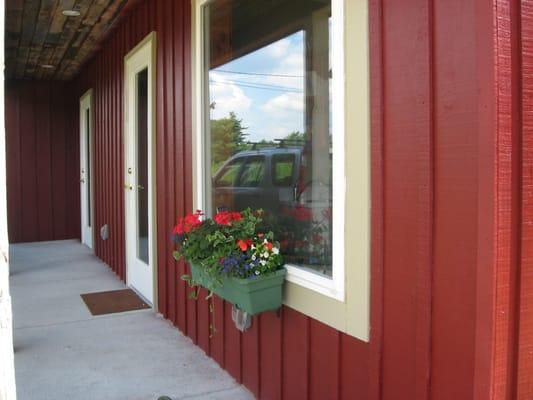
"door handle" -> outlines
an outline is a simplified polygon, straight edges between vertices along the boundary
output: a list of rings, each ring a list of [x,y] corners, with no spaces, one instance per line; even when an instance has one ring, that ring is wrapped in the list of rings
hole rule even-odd
[[[131,185],[125,184],[124,183],[124,188],[126,189],[133,190],[133,187]]]
[[[138,185],[137,188],[141,190],[144,190],[145,189],[144,186],[140,185]]]

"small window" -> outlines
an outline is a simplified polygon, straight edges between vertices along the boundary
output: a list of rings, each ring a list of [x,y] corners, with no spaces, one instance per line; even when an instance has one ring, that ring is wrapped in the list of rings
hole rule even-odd
[[[264,177],[265,167],[265,157],[249,157],[246,163],[243,168],[239,181],[239,187],[255,187],[259,186],[262,182]]]
[[[241,167],[243,163],[243,158],[238,158],[231,162],[226,166],[224,168],[221,172],[216,180],[215,187],[232,187],[236,186],[238,175]]]
[[[274,155],[272,159],[272,169],[273,185],[281,187],[289,187],[293,185],[294,168],[295,164],[295,158],[293,154],[287,154],[283,155]]]

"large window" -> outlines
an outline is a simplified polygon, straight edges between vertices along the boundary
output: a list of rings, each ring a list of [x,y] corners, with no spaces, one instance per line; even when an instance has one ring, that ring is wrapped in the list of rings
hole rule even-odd
[[[370,127],[368,0],[193,0],[193,106],[195,207],[205,209],[209,214],[224,209],[263,208],[267,214],[265,228],[274,230],[283,247],[288,272],[284,292],[284,304],[346,333],[368,341],[369,326],[370,254]]]
[[[265,228],[275,232],[291,274],[331,289],[334,282],[342,280],[342,265],[335,266],[334,242],[342,239],[342,226],[336,226],[335,213],[342,213],[333,201],[336,191],[334,174],[342,174],[342,153],[336,153],[337,146],[342,143],[344,132],[341,124],[336,123],[336,103],[331,100],[339,96],[342,105],[342,93],[337,93],[334,81],[343,77],[333,61],[332,36],[332,3],[328,0],[214,0],[205,3],[201,10],[203,36],[202,61],[203,102],[205,207],[210,214],[220,210],[241,210],[247,208],[262,208],[265,212]],[[334,165],[334,159],[341,161]]]

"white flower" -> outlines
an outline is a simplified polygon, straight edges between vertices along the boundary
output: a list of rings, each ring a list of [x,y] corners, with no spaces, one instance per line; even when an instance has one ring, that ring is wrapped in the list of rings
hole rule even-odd
[[[258,271],[257,269],[255,272],[255,275],[259,275],[260,273],[259,269]]]
[[[266,239],[264,239],[263,243],[266,244],[268,243],[268,240]]]
[[[265,260],[261,260],[260,263],[262,266],[265,266],[267,262]]]
[[[269,253],[266,251],[262,254],[263,258],[268,258],[269,257]]]
[[[256,255],[255,254],[253,255],[252,256],[251,258],[253,262],[254,261],[256,260]]]
[[[255,245],[252,244],[251,247],[252,250],[255,250],[256,249]]]
[[[279,255],[279,248],[275,247],[272,249],[273,254],[277,255],[278,253]]]

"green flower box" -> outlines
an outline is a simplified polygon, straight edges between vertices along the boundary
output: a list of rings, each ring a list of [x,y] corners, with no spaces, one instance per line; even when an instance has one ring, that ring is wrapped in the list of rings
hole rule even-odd
[[[191,265],[191,273],[193,280],[201,286],[208,287],[214,287],[213,292],[223,299],[235,305],[240,309],[251,315],[256,315],[262,312],[276,310],[280,308],[282,304],[282,288],[286,273],[286,270],[283,268],[273,273],[252,279],[242,279],[231,277],[223,277],[221,284],[212,285],[212,278],[204,273],[202,269],[194,265]]]

